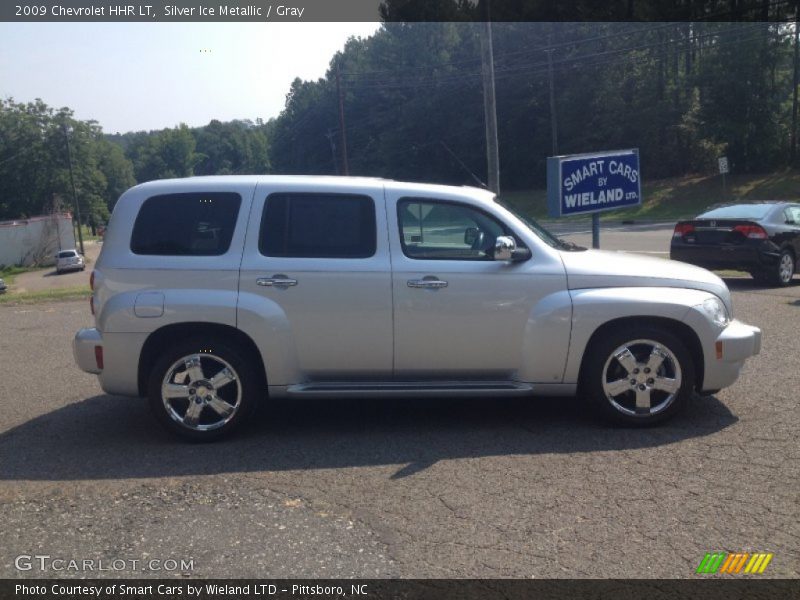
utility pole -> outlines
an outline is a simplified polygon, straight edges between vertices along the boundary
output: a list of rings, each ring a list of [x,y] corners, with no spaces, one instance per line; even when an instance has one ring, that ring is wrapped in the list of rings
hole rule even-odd
[[[80,210],[74,178],[73,168],[69,138],[69,133],[66,123],[62,125],[65,138],[68,158],[71,185],[73,194],[73,198],[78,226],[78,235],[80,251],[81,255],[85,255],[84,245],[81,226],[81,219]]]
[[[552,150],[553,157],[558,155],[557,126],[557,120],[554,93],[554,83],[553,64],[552,57],[553,49],[551,48],[546,50],[548,58],[549,88],[549,100],[550,108],[551,128]]]
[[[488,188],[499,195],[500,189],[499,146],[498,139],[495,88],[495,79],[491,20],[489,0],[483,0],[481,7],[483,23],[481,23],[481,50],[485,119],[487,158]]]
[[[336,175],[340,174],[337,160],[336,155],[336,150],[334,136],[334,132],[329,128],[325,136],[329,140],[332,156],[332,161]]]
[[[798,105],[798,46],[799,42],[798,37],[798,13],[796,7],[795,11],[794,32],[794,50],[793,73],[793,93],[792,116],[791,139],[791,164],[794,165],[796,157],[797,145],[797,127]]]
[[[339,107],[339,121],[341,141],[342,162],[344,175],[349,175],[349,170],[347,154],[347,148],[345,122],[343,100],[343,96],[340,78],[340,74],[339,61],[336,62],[336,83]]]

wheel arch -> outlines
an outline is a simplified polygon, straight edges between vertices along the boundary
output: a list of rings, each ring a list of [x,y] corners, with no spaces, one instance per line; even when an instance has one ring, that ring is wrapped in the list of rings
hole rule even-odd
[[[246,333],[232,326],[220,324],[203,322],[181,322],[163,326],[150,334],[143,344],[139,359],[137,378],[137,383],[140,396],[146,395],[149,374],[161,351],[166,345],[194,337],[205,336],[218,340],[223,340],[242,348],[253,358],[257,371],[257,375],[263,383],[265,394],[267,389],[267,378],[263,358],[256,344]]]
[[[705,363],[701,342],[697,334],[689,325],[678,320],[666,317],[646,316],[632,316],[613,319],[602,324],[591,335],[585,347],[581,361],[578,380],[578,386],[579,390],[583,388],[583,380],[586,369],[586,363],[594,345],[605,335],[611,331],[626,328],[654,326],[665,329],[678,337],[687,347],[692,357],[694,365],[695,377],[694,386],[696,390],[702,389],[704,379]]]

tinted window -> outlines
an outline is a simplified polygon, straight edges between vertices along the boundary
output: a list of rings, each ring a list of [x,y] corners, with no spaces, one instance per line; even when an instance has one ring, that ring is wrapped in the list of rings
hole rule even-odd
[[[259,246],[260,252],[267,256],[316,258],[366,258],[374,255],[376,250],[376,224],[374,203],[371,198],[364,196],[340,194],[286,193],[270,195],[267,199],[262,219]]]
[[[758,220],[764,218],[775,205],[770,204],[741,204],[722,207],[711,210],[698,216],[697,218],[704,219],[743,219]]]
[[[402,199],[398,204],[398,215],[402,248],[407,257],[418,259],[481,260],[491,260],[496,238],[507,233],[506,228],[492,217],[482,211],[460,204],[422,199]]]
[[[144,202],[135,221],[131,242],[131,249],[135,254],[152,255],[173,255],[210,256],[224,254],[229,249],[242,198],[236,193],[213,192],[209,193],[188,193],[153,196]]]
[[[61,252],[58,254],[58,258],[68,258],[77,256],[77,252],[73,250],[69,251],[65,251]]]

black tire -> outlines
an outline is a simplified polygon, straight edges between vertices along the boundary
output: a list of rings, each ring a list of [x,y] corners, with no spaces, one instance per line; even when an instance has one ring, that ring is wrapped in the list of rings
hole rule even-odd
[[[157,359],[148,377],[148,400],[151,408],[159,422],[169,431],[185,439],[196,442],[208,442],[218,440],[231,434],[252,416],[259,399],[266,395],[266,388],[253,357],[227,341],[205,338],[196,338],[178,342],[164,351]],[[176,388],[186,382],[186,388],[197,395],[169,400],[162,399],[162,386],[168,373],[173,373],[172,379]],[[189,370],[175,365],[185,357],[199,357],[204,378],[193,380]],[[212,383],[215,374],[220,374],[224,368],[228,368],[235,378],[214,390]],[[194,403],[200,405],[198,420],[194,428],[185,422],[187,409]],[[217,400],[222,400],[232,408],[232,416],[218,415]],[[178,421],[182,414],[185,421]],[[211,403],[205,402],[209,398],[213,399]]]
[[[770,283],[782,287],[790,285],[796,269],[795,257],[789,249],[783,249],[775,266],[768,273]]]
[[[597,338],[587,349],[587,356],[581,376],[581,390],[598,413],[606,420],[618,425],[635,426],[649,426],[669,419],[681,410],[693,392],[695,379],[695,368],[691,354],[682,340],[663,327],[655,326],[634,326],[613,330]],[[655,373],[647,371],[647,363],[656,346],[666,355]],[[635,359],[635,369],[630,371],[615,356],[622,347],[627,347]],[[650,407],[646,413],[643,404],[637,409],[637,394],[642,384],[646,389],[641,390],[642,398],[649,397]],[[603,383],[627,386],[616,395],[608,395]],[[677,391],[671,393],[653,386],[673,385],[679,380]],[[627,358],[623,361],[630,366],[634,366]]]

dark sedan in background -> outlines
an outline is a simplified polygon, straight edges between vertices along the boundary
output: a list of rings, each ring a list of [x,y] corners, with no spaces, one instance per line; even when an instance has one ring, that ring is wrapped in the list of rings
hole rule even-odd
[[[710,269],[727,269],[747,271],[757,280],[776,285],[789,285],[797,268],[797,260],[800,255],[800,203],[780,201],[732,204],[711,209],[690,221],[681,221],[675,226],[670,251],[670,258]]]

